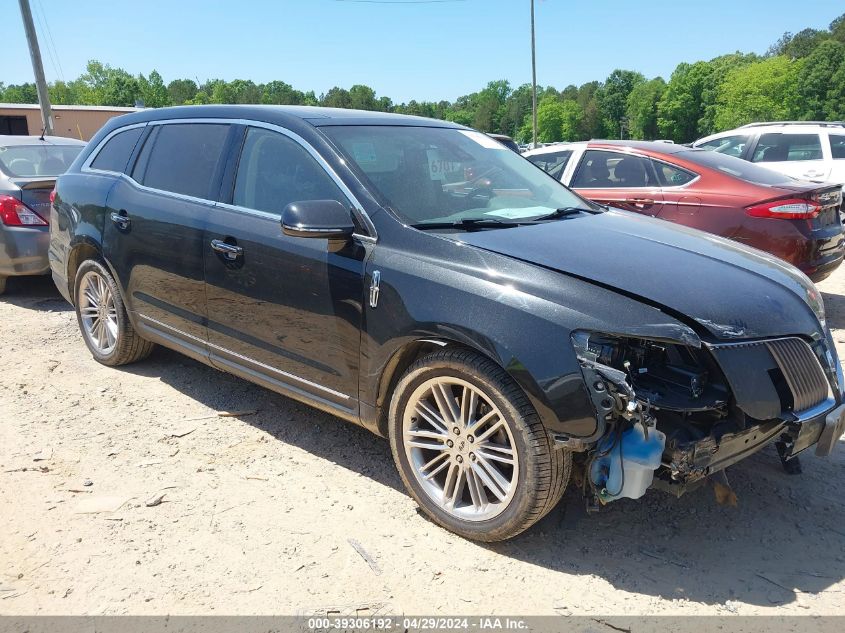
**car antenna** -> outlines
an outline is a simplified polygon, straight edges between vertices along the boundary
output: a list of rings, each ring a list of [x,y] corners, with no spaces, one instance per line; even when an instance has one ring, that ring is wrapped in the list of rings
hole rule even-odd
[[[41,141],[45,141],[44,135],[45,136],[46,127],[42,127],[42,131],[40,137],[39,137]]]

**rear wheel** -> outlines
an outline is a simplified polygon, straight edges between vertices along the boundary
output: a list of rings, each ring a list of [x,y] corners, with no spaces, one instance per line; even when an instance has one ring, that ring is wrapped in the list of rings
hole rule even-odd
[[[128,318],[119,289],[111,274],[101,262],[87,259],[78,269],[75,282],[76,311],[78,323],[85,342],[95,359],[104,365],[117,366],[135,362],[148,356],[155,345],[143,339],[137,334]]]
[[[571,454],[555,447],[526,396],[505,371],[493,362],[466,350],[443,350],[421,359],[412,365],[400,379],[391,401],[389,435],[394,458],[406,487],[425,512],[437,523],[465,537],[483,541],[503,540],[517,535],[535,523],[557,504],[567,483],[571,467]]]

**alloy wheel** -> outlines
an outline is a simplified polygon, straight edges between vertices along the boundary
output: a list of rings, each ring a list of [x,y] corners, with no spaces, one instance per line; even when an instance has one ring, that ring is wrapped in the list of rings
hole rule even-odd
[[[101,354],[108,355],[114,350],[118,339],[119,329],[116,306],[111,288],[105,279],[95,271],[90,271],[85,274],[80,283],[78,301],[83,331],[90,344]]]
[[[499,515],[507,508],[515,493],[519,474],[519,461],[513,436],[502,414],[489,397],[469,382],[454,377],[438,377],[427,380],[415,389],[408,402],[403,421],[403,444],[415,478],[427,495],[445,511],[459,519],[471,521],[487,520]]]

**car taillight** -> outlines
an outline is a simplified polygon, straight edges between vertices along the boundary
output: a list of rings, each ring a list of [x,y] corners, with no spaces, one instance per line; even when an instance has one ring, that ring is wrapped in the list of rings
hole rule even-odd
[[[55,189],[54,189],[50,191],[49,198],[50,202],[52,205],[55,201],[55,200],[57,193]]]
[[[790,219],[813,219],[818,215],[822,207],[812,201],[800,199],[787,199],[783,200],[778,200],[752,206],[746,209],[747,214],[754,217]]]
[[[23,203],[14,197],[6,195],[0,195],[0,222],[8,226],[45,226],[48,224],[44,219]]]

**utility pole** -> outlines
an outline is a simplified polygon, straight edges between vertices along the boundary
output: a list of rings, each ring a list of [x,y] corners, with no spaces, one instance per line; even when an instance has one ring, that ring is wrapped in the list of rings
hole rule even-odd
[[[531,47],[532,69],[532,120],[533,140],[532,145],[535,149],[537,145],[537,94],[536,71],[535,35],[534,0],[531,0]]]
[[[53,121],[50,101],[38,42],[31,11],[29,0],[19,0],[20,8],[31,57],[38,97],[41,110],[43,127],[43,134],[49,135],[53,134]]]

